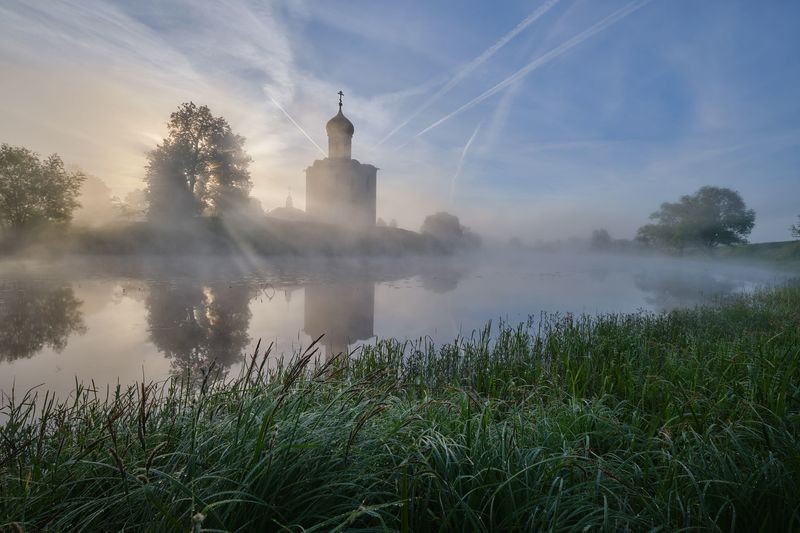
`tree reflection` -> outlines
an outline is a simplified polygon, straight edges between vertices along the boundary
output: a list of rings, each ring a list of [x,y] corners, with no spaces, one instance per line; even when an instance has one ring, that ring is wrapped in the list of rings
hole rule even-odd
[[[446,265],[435,268],[426,268],[421,271],[420,276],[422,287],[425,291],[442,294],[455,290],[465,274],[463,269],[455,268]]]
[[[60,353],[66,346],[69,338],[73,333],[85,334],[86,329],[80,309],[82,302],[76,299],[71,287],[45,288],[29,283],[11,286],[0,293],[0,361],[11,361],[32,357],[47,346]]]
[[[667,311],[682,308],[693,307],[713,299],[730,294],[739,286],[733,281],[716,279],[710,273],[686,273],[682,274],[660,275],[652,275],[638,274],[635,278],[636,287],[650,295],[644,299],[658,311]]]
[[[193,281],[166,285],[152,284],[146,303],[149,335],[152,341],[160,351],[170,358],[174,374],[181,375],[190,372],[195,376],[213,364],[224,370],[241,359],[242,354],[250,341],[248,330],[251,317],[249,303],[254,294],[254,289],[246,285],[216,284],[207,287]]]

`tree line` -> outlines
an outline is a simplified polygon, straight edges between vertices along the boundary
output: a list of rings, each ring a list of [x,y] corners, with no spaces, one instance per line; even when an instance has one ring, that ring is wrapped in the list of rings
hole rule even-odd
[[[252,183],[249,168],[252,159],[244,148],[245,138],[235,133],[223,117],[213,115],[208,107],[189,102],[181,104],[170,116],[167,126],[167,136],[148,154],[144,175],[145,188],[134,211],[144,211],[149,220],[179,222],[206,215],[224,216],[228,214],[245,212],[251,200]],[[0,228],[22,229],[44,225],[66,224],[71,220],[87,177],[83,172],[67,170],[57,153],[43,159],[27,148],[1,144],[0,149]],[[755,212],[747,207],[739,194],[731,189],[707,186],[690,195],[683,196],[676,202],[665,202],[649,217],[654,221],[639,228],[636,240],[647,245],[673,248],[681,252],[688,247],[712,248],[719,245],[745,244],[755,222]],[[438,215],[436,219],[426,220],[427,225],[452,233],[452,223]],[[800,240],[800,215],[797,223],[789,228],[792,236]],[[611,240],[607,233],[592,237],[599,244]],[[130,215],[133,208],[119,201],[121,213]]]
[[[156,221],[173,221],[186,220],[203,215],[222,215],[241,211],[249,204],[252,185],[249,169],[251,158],[244,149],[245,138],[234,133],[225,118],[213,115],[208,107],[189,102],[180,105],[170,116],[167,126],[167,135],[147,156],[144,177],[145,186],[143,207],[148,219]],[[19,230],[47,225],[57,225],[69,223],[80,204],[81,189],[88,177],[80,170],[66,170],[63,160],[57,153],[44,158],[27,148],[4,144],[0,148],[0,228]],[[125,203],[118,202],[121,215],[132,208]],[[143,206],[135,206],[137,212]]]

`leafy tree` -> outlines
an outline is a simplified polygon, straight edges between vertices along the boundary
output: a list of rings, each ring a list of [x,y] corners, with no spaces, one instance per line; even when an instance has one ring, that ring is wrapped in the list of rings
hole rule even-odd
[[[799,239],[800,239],[800,214],[798,217],[798,222],[796,225],[792,225],[790,228],[791,233],[794,238]]]
[[[189,102],[183,104],[170,115],[167,138],[148,154],[148,163],[146,167],[147,198],[150,218],[184,218],[198,215],[207,210],[219,214],[237,209],[246,204],[252,185],[248,168],[251,159],[244,149],[245,138],[233,133],[225,118],[213,116],[208,107]]]
[[[114,203],[115,199],[112,194],[111,190],[103,180],[95,176],[88,174],[81,186],[79,199],[80,207],[74,212],[73,222],[76,224],[81,224],[89,226],[100,226],[113,221],[119,217],[119,212]]]
[[[596,229],[592,231],[591,241],[591,245],[592,249],[599,250],[608,250],[612,245],[612,241],[611,237],[609,233],[606,229]]]
[[[66,171],[60,157],[56,153],[43,160],[34,152],[25,148],[1,144],[0,149],[0,227],[23,228],[42,223],[69,222],[75,209],[79,205],[78,198],[81,185],[85,178],[81,171]]]
[[[738,192],[725,188],[706,186],[700,189],[693,195],[682,196],[679,202],[674,203],[664,202],[659,210],[649,217],[657,223],[644,225],[638,230],[637,239],[646,243],[661,244],[674,247],[682,251],[687,246],[700,246],[712,248],[720,244],[727,245],[745,243],[755,223],[755,211],[748,209]]]
[[[440,212],[426,217],[421,228],[421,233],[428,234],[442,241],[455,241],[461,239],[464,233],[464,229],[461,225],[457,216],[444,212]]]
[[[420,231],[424,234],[428,234],[449,248],[476,248],[480,246],[480,238],[465,227],[461,225],[457,216],[444,212],[440,212],[427,216],[424,221]]]
[[[132,220],[142,218],[147,212],[147,201],[146,192],[141,189],[135,189],[124,196],[123,200],[116,197],[112,198],[115,209],[121,218]]]

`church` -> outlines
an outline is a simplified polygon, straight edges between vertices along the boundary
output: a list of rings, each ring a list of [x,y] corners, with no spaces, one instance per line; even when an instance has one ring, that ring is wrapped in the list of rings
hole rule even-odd
[[[306,213],[309,219],[330,224],[364,227],[374,226],[376,221],[376,180],[378,167],[368,164],[363,164],[352,158],[351,150],[354,127],[352,123],[342,112],[342,92],[339,91],[339,111],[326,125],[328,140],[328,157],[314,162],[306,171]]]

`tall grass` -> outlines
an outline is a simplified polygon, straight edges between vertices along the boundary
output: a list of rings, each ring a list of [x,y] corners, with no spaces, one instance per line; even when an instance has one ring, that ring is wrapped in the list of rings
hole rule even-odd
[[[210,372],[196,380],[144,384],[107,391],[76,385],[75,395],[65,402],[34,391],[5,400],[0,438],[0,530],[298,530],[505,531],[551,529],[788,531],[800,528],[800,285],[789,286],[731,298],[715,306],[660,314],[614,314],[589,317],[546,315],[516,327],[500,324],[445,346],[384,340],[354,356],[319,365],[312,347],[272,370],[259,350],[237,379],[223,379]]]

